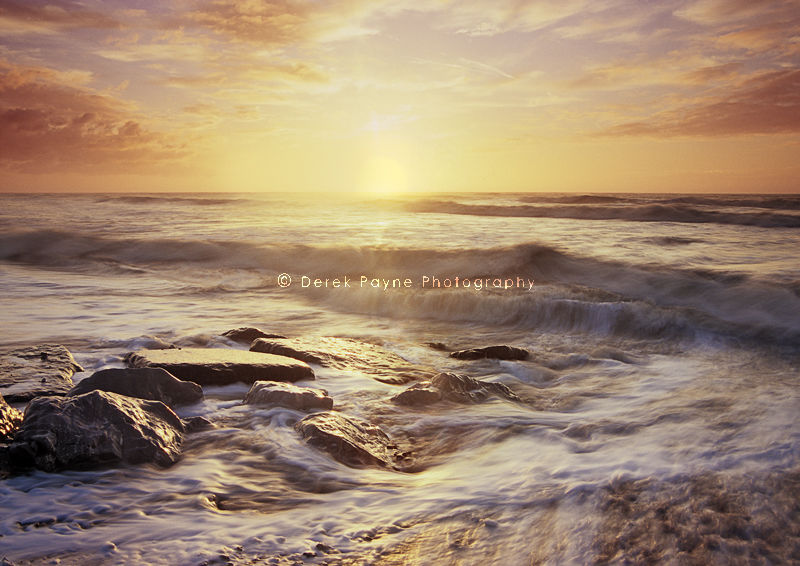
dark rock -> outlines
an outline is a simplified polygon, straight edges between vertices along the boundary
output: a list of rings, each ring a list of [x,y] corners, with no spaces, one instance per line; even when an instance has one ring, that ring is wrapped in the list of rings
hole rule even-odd
[[[528,358],[529,354],[527,350],[521,348],[504,345],[483,347],[451,352],[450,356],[457,359],[470,360],[489,358],[504,360],[524,360]]]
[[[160,401],[141,400],[98,390],[73,397],[40,397],[28,403],[22,425],[9,448],[10,464],[20,467],[31,465],[46,471],[53,471],[69,468],[85,468],[118,463],[137,464],[151,462],[161,466],[168,466],[176,462],[179,457],[184,427],[179,417]]]
[[[232,329],[225,332],[222,335],[236,342],[246,344],[250,344],[255,340],[259,338],[284,338],[286,337],[278,334],[265,333],[261,329],[253,327],[239,327],[241,328]]]
[[[9,406],[5,401],[2,395],[0,393],[0,442],[4,442],[12,438],[14,434],[21,424],[23,416],[21,412],[16,409]]]
[[[354,467],[381,467],[401,469],[405,456],[385,433],[379,428],[353,417],[347,417],[335,412],[325,412],[311,415],[298,422],[294,427],[301,434],[308,444],[327,452],[335,459],[346,465]]]
[[[436,403],[442,399],[442,393],[428,382],[423,382],[414,385],[394,396],[391,400],[397,404],[409,406],[421,406]]]
[[[321,337],[313,339],[257,339],[250,347],[250,351],[274,354],[295,358],[313,364],[348,371],[358,371],[384,383],[402,384],[421,379],[429,378],[434,372],[429,369],[415,366],[396,354],[378,345],[352,339],[333,337]]]
[[[180,380],[162,368],[149,368],[111,369],[102,370],[83,380],[70,390],[68,395],[79,395],[94,390],[100,390],[112,392],[136,398],[161,401],[169,406],[199,402],[203,397],[202,388],[196,383]]]
[[[299,341],[287,339],[284,341],[279,341],[275,339],[265,339],[261,338],[254,341],[249,351],[265,353],[289,357],[311,364],[326,366],[330,365],[328,361],[332,355],[322,352],[313,350],[313,346],[309,346],[303,350],[290,344],[295,343]]]
[[[39,396],[65,395],[73,385],[72,375],[83,370],[75,361],[69,351],[62,345],[45,344],[37,346],[16,349],[0,354],[0,392],[9,403],[26,402]]]
[[[300,387],[291,384],[268,381],[257,381],[252,386],[244,400],[244,404],[265,405],[276,405],[299,410],[320,409],[330,410],[333,406],[333,399],[327,395],[327,391],[320,389]]]
[[[125,360],[129,367],[161,367],[180,379],[192,381],[201,385],[224,385],[236,382],[252,383],[258,380],[285,381],[314,380],[314,372],[307,364],[287,357],[260,353],[229,349],[195,348],[184,348],[171,350],[141,350],[127,355]]]
[[[442,351],[449,351],[450,349],[446,344],[439,342],[427,342],[426,345],[431,348],[435,350]]]
[[[459,403],[473,403],[483,401],[492,395],[515,401],[521,400],[504,384],[483,381],[452,373],[439,373],[430,381],[421,382],[394,396],[391,401],[402,405],[417,406],[430,404],[443,400]]]
[[[214,424],[207,419],[201,416],[184,417],[182,420],[184,427],[186,433],[193,433],[214,428]]]

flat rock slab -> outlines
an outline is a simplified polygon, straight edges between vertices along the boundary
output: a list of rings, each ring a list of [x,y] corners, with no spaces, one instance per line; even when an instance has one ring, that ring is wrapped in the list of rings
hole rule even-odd
[[[62,345],[44,344],[36,346],[16,349],[0,354],[0,392],[8,403],[23,403],[40,396],[65,396],[73,385],[72,377],[74,373],[83,371],[82,367],[77,364],[68,349]]]
[[[276,339],[260,338],[254,341],[249,350],[254,351],[291,357],[308,363],[342,370],[359,371],[378,381],[391,384],[402,384],[431,377],[435,372],[431,369],[415,366],[395,353],[375,344],[347,338],[329,337],[321,337],[310,339]]]
[[[142,350],[128,354],[125,359],[129,367],[137,368],[146,367],[161,367],[179,379],[197,383],[201,385],[225,385],[237,382],[253,383],[258,380],[281,381],[315,380],[314,372],[308,364],[288,357],[231,349],[199,348],[184,348],[165,350]]]
[[[203,394],[201,386],[193,382],[180,380],[162,368],[146,367],[145,368],[109,369],[99,371],[81,381],[68,392],[70,396],[79,395],[94,390],[102,390],[137,398],[160,401],[171,407],[182,404],[190,404],[202,400]]]
[[[2,395],[0,395],[0,443],[9,440],[14,434],[19,427],[22,421],[22,413],[16,409],[9,406],[5,401]]]
[[[431,380],[418,383],[393,397],[392,401],[400,405],[413,406],[423,406],[445,400],[463,404],[481,402],[493,395],[513,401],[520,401],[519,397],[504,384],[482,381],[462,375],[451,373],[440,373]]]
[[[397,445],[379,428],[354,417],[348,417],[336,412],[325,412],[311,415],[298,422],[294,427],[301,434],[308,444],[325,451],[338,461],[352,467],[379,467],[403,470],[407,461],[406,455],[400,452]]]
[[[483,359],[518,360],[524,360],[528,358],[529,353],[526,349],[505,345],[490,346],[450,352],[450,357],[458,359],[469,360]]]
[[[299,387],[292,384],[268,381],[257,381],[252,386],[244,400],[244,404],[263,405],[275,405],[300,410],[320,409],[329,410],[333,408],[333,399],[327,395],[327,391],[315,388]]]
[[[47,472],[73,468],[83,469],[118,463],[138,464],[151,462],[161,466],[169,466],[179,459],[184,430],[184,424],[174,412],[161,402],[137,399],[98,390],[74,397],[40,397],[30,402],[26,409],[22,425],[9,448],[9,459],[14,467],[34,466]]]

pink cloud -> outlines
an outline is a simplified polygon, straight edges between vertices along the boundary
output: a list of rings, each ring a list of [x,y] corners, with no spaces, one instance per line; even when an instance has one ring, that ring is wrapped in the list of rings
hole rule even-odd
[[[643,135],[661,137],[688,136],[721,136],[747,134],[776,134],[800,132],[800,70],[788,69],[764,73],[748,80],[727,96],[699,100],[693,104],[656,114],[647,120],[621,124],[605,131],[602,135],[627,136]]]
[[[12,170],[38,172],[54,169],[78,170],[119,168],[137,164],[175,159],[186,153],[185,148],[171,142],[163,135],[146,129],[129,106],[109,96],[98,94],[83,86],[76,86],[59,81],[62,76],[46,68],[22,67],[0,61],[0,163],[0,167]]]

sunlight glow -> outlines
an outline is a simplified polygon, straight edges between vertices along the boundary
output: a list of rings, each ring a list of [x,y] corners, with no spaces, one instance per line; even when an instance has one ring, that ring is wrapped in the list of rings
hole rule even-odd
[[[405,167],[398,162],[395,158],[384,155],[376,155],[368,158],[365,163],[362,178],[361,190],[366,193],[382,195],[402,193],[408,191],[408,179]]]

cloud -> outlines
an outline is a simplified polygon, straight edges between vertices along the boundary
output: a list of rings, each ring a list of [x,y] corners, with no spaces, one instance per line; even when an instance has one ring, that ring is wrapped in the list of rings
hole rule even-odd
[[[0,148],[0,165],[5,169],[34,172],[53,170],[104,170],[124,168],[136,164],[175,159],[186,153],[186,148],[169,140],[164,135],[148,130],[129,105],[107,95],[94,92],[87,87],[63,80],[70,77],[70,73],[59,73],[47,68],[26,67],[0,61]]]
[[[751,20],[767,17],[781,17],[796,11],[796,2],[792,0],[697,0],[676,11],[676,15],[697,23],[716,26],[721,24],[743,20]]]
[[[476,0],[421,0],[413,3],[400,0],[330,0],[322,3],[309,0],[213,0],[199,5],[194,9],[183,14],[171,24],[204,29],[233,40],[277,48],[293,45],[307,45],[313,42],[327,42],[379,34],[386,23],[402,13],[427,14],[432,27],[459,35],[490,37],[508,32],[531,32],[577,14],[593,5],[586,0],[539,0],[535,2],[520,2],[516,0],[498,0],[491,2]]]
[[[693,104],[655,114],[649,120],[624,123],[604,131],[601,135],[618,136],[648,136],[665,137],[688,136],[725,136],[749,134],[775,134],[800,133],[800,70],[790,69],[763,73],[746,81],[737,89],[727,96],[701,100]]]
[[[199,5],[194,9],[179,15],[170,25],[181,25],[208,30],[230,40],[277,48],[293,45],[332,41],[374,34],[375,30],[366,25],[366,21],[375,14],[392,6],[394,0],[345,0],[318,2],[307,0],[213,0]]]
[[[744,65],[740,62],[730,62],[728,63],[701,67],[686,73],[683,77],[687,82],[704,85],[712,82],[735,78]]]
[[[587,8],[591,4],[583,0],[540,0],[536,2],[522,2],[511,0],[498,0],[494,2],[484,2],[473,0],[453,0],[449,2],[436,2],[422,3],[421,7],[414,6],[418,10],[440,12],[444,22],[443,27],[456,33],[477,37],[493,36],[509,32],[530,32],[538,30],[574,15]]]
[[[72,2],[54,1],[46,3],[25,2],[23,3],[6,0],[0,0],[0,28],[5,33],[17,34],[22,33],[53,33],[60,30],[79,28],[110,29],[117,29],[121,27],[120,21],[100,12],[85,9],[80,3]]]
[[[303,3],[290,0],[253,1],[217,0],[203,5],[185,15],[188,21],[217,33],[239,40],[268,45],[284,45],[292,43],[305,35],[304,29],[308,23],[310,8]]]

